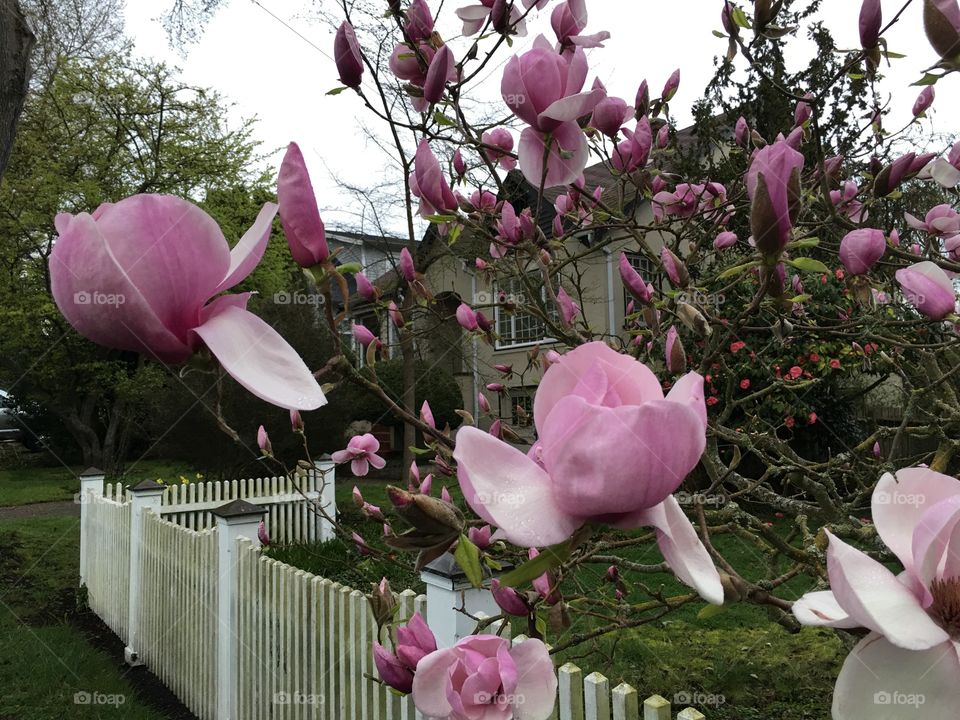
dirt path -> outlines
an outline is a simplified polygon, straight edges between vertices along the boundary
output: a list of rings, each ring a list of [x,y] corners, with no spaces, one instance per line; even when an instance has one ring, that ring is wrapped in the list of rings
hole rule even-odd
[[[80,505],[71,500],[67,501],[48,502],[7,507],[0,507],[0,521],[40,517],[57,517],[80,516]]]

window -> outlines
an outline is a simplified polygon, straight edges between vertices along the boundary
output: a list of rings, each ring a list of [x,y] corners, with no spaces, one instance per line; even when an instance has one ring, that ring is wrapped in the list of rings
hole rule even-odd
[[[546,326],[539,317],[522,311],[522,306],[528,304],[527,296],[528,290],[521,277],[513,277],[499,280],[495,289],[495,312],[496,328],[498,336],[497,349],[538,343],[553,340],[546,336]],[[545,290],[540,284],[539,276],[531,275],[535,287],[539,286],[542,298],[546,298]],[[558,319],[557,309],[550,304],[549,312],[552,320]],[[505,308],[505,304],[517,309],[512,311]]]
[[[532,426],[533,420],[533,396],[534,388],[520,387],[510,389],[511,413],[511,422],[516,427],[527,427]]]
[[[659,287],[660,282],[659,273],[659,268],[654,262],[644,255],[636,253],[625,253],[630,264],[641,276],[647,284],[652,284],[655,288]],[[626,309],[633,297],[624,287],[624,313],[626,314]]]

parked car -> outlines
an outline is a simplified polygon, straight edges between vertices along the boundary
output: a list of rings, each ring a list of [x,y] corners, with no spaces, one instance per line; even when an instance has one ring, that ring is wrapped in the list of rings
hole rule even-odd
[[[13,441],[24,442],[25,438],[25,434],[22,424],[18,421],[17,414],[13,405],[12,400],[7,392],[0,390],[0,441]]]

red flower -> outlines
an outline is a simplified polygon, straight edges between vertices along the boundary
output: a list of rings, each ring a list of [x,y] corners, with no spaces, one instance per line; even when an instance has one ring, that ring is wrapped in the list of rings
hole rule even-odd
[[[809,422],[810,424],[814,424],[817,422],[818,418],[817,414],[815,412],[811,412],[808,417]]]
[[[708,406],[712,406],[716,405],[719,401],[718,397],[714,396],[713,396],[706,398],[706,403]]]
[[[820,360],[820,356],[816,353],[811,353],[809,356],[809,360],[812,362],[819,362]]]
[[[785,517],[784,513],[780,512],[776,512],[774,516],[778,519],[782,519]]]
[[[844,271],[841,269],[837,269],[835,273],[836,279],[841,281],[844,277]]]
[[[793,366],[789,371],[789,377],[795,380],[799,378],[803,374],[803,370],[798,366]]]
[[[751,382],[749,379],[744,379],[740,381],[740,389],[745,390],[749,389]]]
[[[789,417],[786,417],[784,422],[787,428],[793,428],[795,425],[795,419],[791,416],[787,416]]]
[[[736,353],[743,349],[747,344],[743,341],[736,341],[730,344],[730,353]]]
[[[829,364],[831,368],[836,369],[840,369],[841,365],[841,363],[839,359],[831,359]]]

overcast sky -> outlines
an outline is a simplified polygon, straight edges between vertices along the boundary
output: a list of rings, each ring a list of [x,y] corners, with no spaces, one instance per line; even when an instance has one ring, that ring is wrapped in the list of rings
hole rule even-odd
[[[327,227],[347,226],[374,229],[358,212],[356,202],[336,186],[333,175],[359,186],[371,185],[387,161],[379,150],[371,146],[358,127],[358,118],[370,119],[351,91],[330,97],[324,93],[339,84],[331,55],[334,35],[328,27],[308,19],[310,5],[302,0],[259,0],[233,0],[211,20],[201,40],[183,57],[171,49],[157,16],[165,0],[127,0],[126,25],[138,53],[181,66],[184,81],[215,88],[235,104],[234,118],[258,116],[258,135],[278,166],[282,148],[293,139],[302,145]],[[721,0],[678,0],[659,2],[644,0],[589,0],[590,22],[587,33],[607,29],[613,34],[603,49],[589,50],[591,78],[598,75],[610,92],[632,101],[640,80],[647,78],[655,97],[674,68],[681,68],[681,88],[671,107],[680,128],[690,123],[690,108],[713,74],[713,57],[726,51],[726,41],[710,34],[720,27]],[[892,50],[908,55],[888,70],[884,90],[897,98],[893,115],[885,124],[890,129],[906,123],[919,88],[909,87],[935,59],[922,31],[921,3],[916,0],[887,36]],[[923,121],[940,133],[960,131],[960,81],[959,75],[940,81],[931,120]],[[858,47],[857,20],[860,4],[857,0],[827,0],[824,14],[840,48]],[[505,109],[499,96],[499,65],[472,97],[494,103],[496,112]],[[525,50],[540,31],[549,33],[549,13],[559,0],[553,0],[534,23],[528,36],[517,40],[513,52]],[[446,39],[459,34],[459,23],[450,10],[477,0],[446,3],[446,20],[437,27]],[[796,64],[808,59],[813,45],[801,40],[788,57]],[[901,4],[884,1],[884,9],[890,17]],[[331,0],[314,0],[314,6],[337,7]],[[264,7],[291,26],[294,31],[270,15]],[[440,0],[430,0],[435,9]]]

